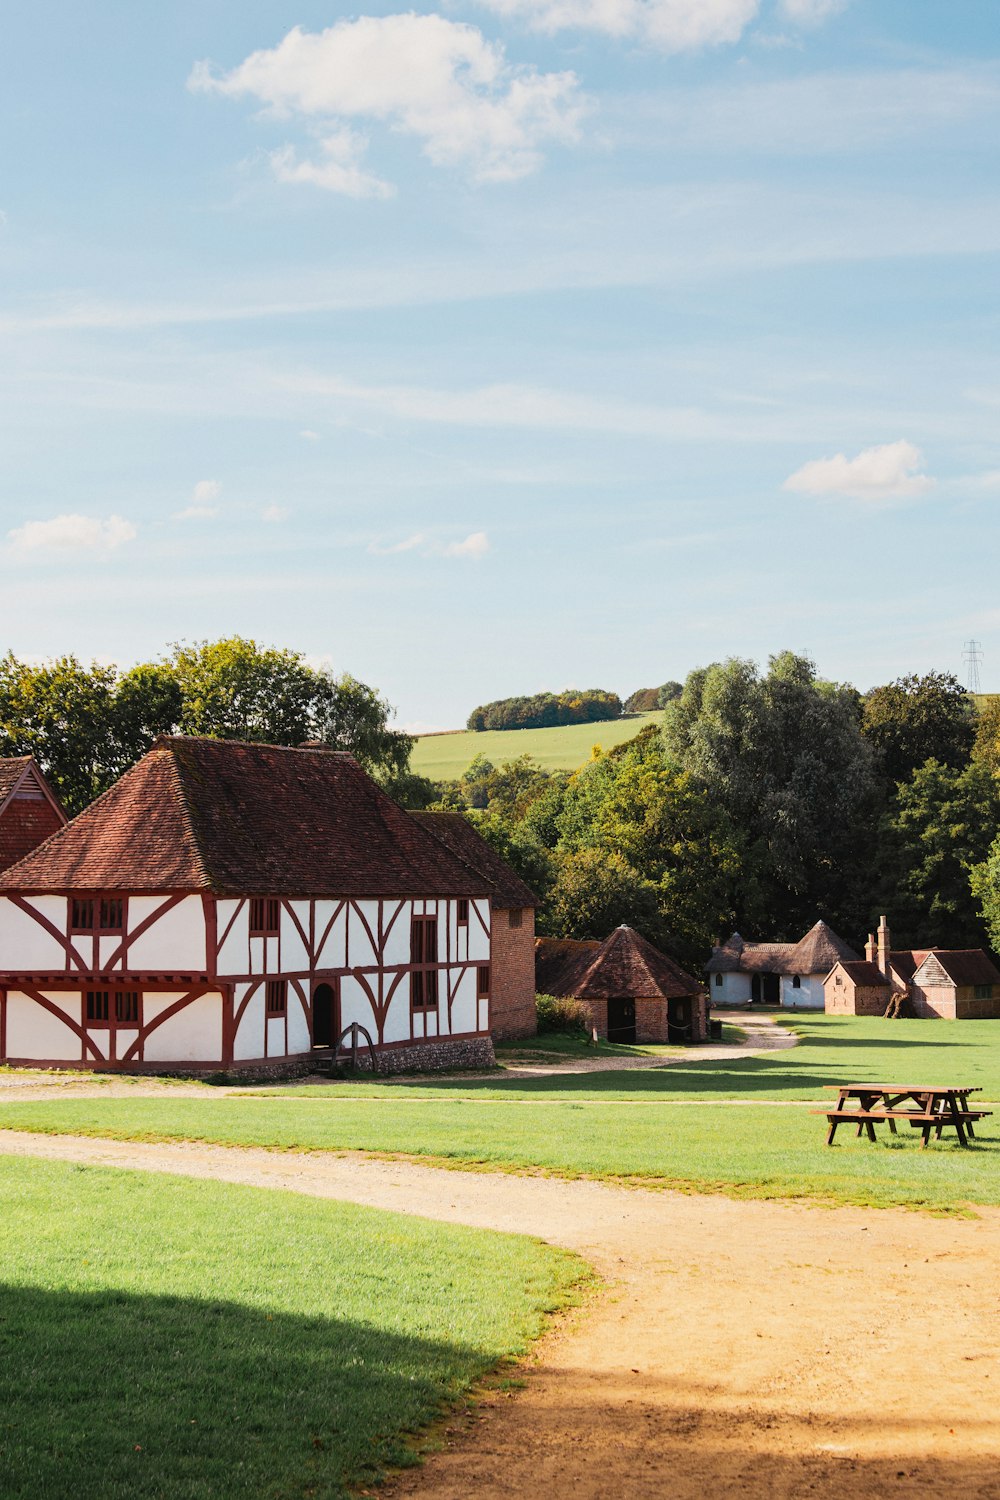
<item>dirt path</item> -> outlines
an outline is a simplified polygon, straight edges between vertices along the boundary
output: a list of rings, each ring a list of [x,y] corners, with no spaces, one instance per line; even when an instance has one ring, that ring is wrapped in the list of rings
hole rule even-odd
[[[639,1069],[658,1069],[704,1061],[717,1061],[759,1055],[798,1046],[798,1036],[776,1022],[773,1016],[741,1012],[724,1016],[745,1031],[745,1039],[739,1043],[712,1043],[688,1047],[665,1056],[648,1055],[596,1056],[589,1058],[575,1058],[564,1061],[535,1061],[531,1056],[531,1039],[524,1043],[526,1061],[518,1061],[515,1055],[504,1062],[505,1072],[519,1076],[554,1076]],[[543,1055],[540,1051],[534,1055],[540,1059]]]
[[[1000,1214],[988,1211],[976,1221],[949,1221],[901,1211],[866,1212],[617,1189],[599,1184],[455,1172],[364,1159],[187,1145],[146,1145],[3,1132],[0,1152],[108,1164],[283,1188],[462,1223],[534,1234],[582,1253],[604,1276],[608,1288],[595,1303],[541,1343],[526,1390],[515,1400],[498,1399],[473,1422],[459,1423],[449,1448],[395,1482],[391,1493],[431,1500],[497,1500],[539,1495],[556,1500],[703,1500],[734,1496],[765,1500],[865,1500],[888,1495],[993,1500],[1000,1496]]]

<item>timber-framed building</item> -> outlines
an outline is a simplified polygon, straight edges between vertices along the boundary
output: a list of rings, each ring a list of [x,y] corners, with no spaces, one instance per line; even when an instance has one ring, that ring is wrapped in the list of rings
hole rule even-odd
[[[78,817],[0,875],[0,1062],[138,1071],[303,1071],[355,1021],[369,1034],[380,1068],[491,1064],[491,883],[394,803],[349,755],[307,746],[303,749],[164,735],[138,763]]]

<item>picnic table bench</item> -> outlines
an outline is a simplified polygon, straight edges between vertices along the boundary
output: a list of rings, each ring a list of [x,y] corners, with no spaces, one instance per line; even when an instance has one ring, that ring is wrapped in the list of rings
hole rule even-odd
[[[896,1121],[903,1120],[922,1132],[921,1149],[927,1146],[932,1131],[939,1140],[944,1129],[953,1128],[962,1147],[975,1138],[974,1123],[991,1115],[992,1111],[969,1107],[969,1095],[981,1092],[979,1087],[944,1087],[888,1085],[864,1083],[825,1087],[838,1091],[837,1105],[832,1109],[814,1112],[825,1113],[829,1123],[827,1144],[832,1146],[838,1125],[856,1123],[859,1138],[865,1131],[872,1142],[876,1140],[875,1124],[888,1123],[891,1134],[897,1134]]]

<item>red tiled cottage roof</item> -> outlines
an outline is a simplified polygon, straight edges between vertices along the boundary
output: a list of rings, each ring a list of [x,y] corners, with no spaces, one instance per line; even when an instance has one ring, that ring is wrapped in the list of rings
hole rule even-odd
[[[621,926],[602,942],[574,942],[541,938],[536,943],[536,986],[540,992],[586,999],[629,998],[674,998],[702,994],[702,986],[671,958],[627,926]]]
[[[496,908],[515,908],[538,907],[538,899],[528,886],[479,833],[470,821],[461,813],[416,811],[409,815],[442,843],[459,859],[490,883],[492,905]]]
[[[936,959],[946,974],[957,987],[1000,984],[1000,973],[983,949],[962,950],[950,950],[932,949],[923,956],[925,960],[931,957]]]
[[[112,890],[142,891],[205,890],[220,894],[268,894],[278,896],[489,896],[489,882],[461,862],[388,797],[348,754],[308,748],[298,749],[205,738],[161,736],[147,755],[70,824],[0,877],[0,889],[23,891]]]
[[[11,866],[40,845],[66,822],[65,815],[34,758],[30,755],[18,757],[0,757],[0,872]]]
[[[889,981],[874,962],[866,960],[839,960],[840,966],[851,980],[858,986],[869,988],[878,987],[891,988]]]

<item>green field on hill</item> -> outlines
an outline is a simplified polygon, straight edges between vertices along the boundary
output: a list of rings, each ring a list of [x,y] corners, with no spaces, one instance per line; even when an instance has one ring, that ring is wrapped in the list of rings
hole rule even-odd
[[[525,755],[530,755],[544,769],[573,771],[589,760],[593,746],[599,745],[606,751],[633,738],[649,724],[660,722],[662,711],[628,716],[619,720],[549,728],[502,731],[463,731],[418,737],[414,748],[410,765],[416,773],[438,780],[457,780],[477,756],[483,755],[497,766]]]

